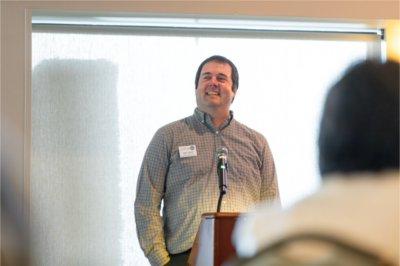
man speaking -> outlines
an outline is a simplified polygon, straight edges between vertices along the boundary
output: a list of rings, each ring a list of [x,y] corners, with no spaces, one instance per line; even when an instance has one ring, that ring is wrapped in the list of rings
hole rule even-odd
[[[135,206],[135,217],[140,245],[152,265],[185,265],[195,238],[203,213],[216,211],[220,192],[220,182],[217,176],[218,153],[222,150],[226,150],[226,168],[228,174],[224,176],[226,183],[224,188],[227,192],[219,207],[222,212],[243,212],[257,202],[279,200],[278,186],[273,158],[265,138],[259,133],[236,121],[230,108],[237,92],[239,78],[236,66],[228,59],[222,56],[212,56],[202,62],[197,71],[195,81],[195,90],[197,106],[193,115],[164,126],[157,131],[146,150],[138,179]],[[159,211],[163,200],[162,217]]]

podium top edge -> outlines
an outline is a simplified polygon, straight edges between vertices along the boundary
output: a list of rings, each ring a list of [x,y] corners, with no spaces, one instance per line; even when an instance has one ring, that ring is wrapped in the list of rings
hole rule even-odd
[[[213,212],[211,213],[204,213],[202,214],[202,218],[208,219],[219,218],[236,218],[242,214],[238,212],[222,212],[216,213],[218,212]]]

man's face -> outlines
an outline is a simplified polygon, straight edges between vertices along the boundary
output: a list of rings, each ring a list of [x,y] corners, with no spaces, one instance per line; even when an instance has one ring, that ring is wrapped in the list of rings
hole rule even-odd
[[[198,107],[204,111],[208,108],[217,108],[224,107],[229,110],[230,105],[234,98],[235,94],[232,89],[231,68],[229,64],[222,63],[214,61],[210,61],[204,65],[201,71],[198,83],[196,90],[196,99]]]

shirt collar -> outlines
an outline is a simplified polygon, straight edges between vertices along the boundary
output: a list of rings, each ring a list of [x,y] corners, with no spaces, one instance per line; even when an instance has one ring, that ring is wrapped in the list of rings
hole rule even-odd
[[[198,108],[195,108],[194,112],[194,116],[203,124],[207,126],[209,129],[213,131],[222,130],[229,125],[233,118],[233,111],[229,111],[229,116],[219,128],[215,128],[213,125],[210,115],[202,111]]]

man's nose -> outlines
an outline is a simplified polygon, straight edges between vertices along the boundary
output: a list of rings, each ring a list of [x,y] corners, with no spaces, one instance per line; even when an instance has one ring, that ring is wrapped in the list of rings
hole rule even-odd
[[[213,84],[218,84],[218,80],[216,76],[212,76],[210,80],[210,83]]]

